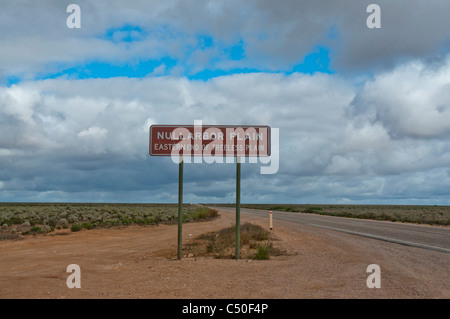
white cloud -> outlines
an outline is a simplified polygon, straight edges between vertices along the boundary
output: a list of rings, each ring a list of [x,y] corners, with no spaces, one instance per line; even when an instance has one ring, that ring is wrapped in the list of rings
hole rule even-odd
[[[84,139],[92,139],[90,138],[97,139],[106,137],[107,131],[107,129],[102,128],[95,126],[91,126],[91,127],[78,133],[77,136]]]
[[[32,118],[33,110],[40,101],[40,96],[38,91],[32,90],[27,90],[21,87],[14,86],[8,89],[4,88],[0,88],[0,102],[2,105],[2,111],[6,114],[20,118],[23,121],[29,124],[33,122]]]
[[[151,189],[155,200],[160,198],[158,192],[169,194],[176,178],[176,168],[169,159],[148,156],[148,129],[151,124],[193,124],[195,120],[202,120],[204,124],[264,124],[280,129],[280,168],[277,174],[269,177],[259,175],[259,166],[246,163],[243,183],[251,185],[246,192],[247,201],[269,198],[275,201],[295,201],[299,199],[338,202],[346,199],[373,201],[394,198],[416,198],[438,194],[449,184],[450,147],[446,106],[449,63],[431,71],[419,64],[408,64],[377,76],[362,86],[357,86],[337,75],[287,75],[261,73],[226,76],[206,81],[189,81],[185,78],[167,77],[136,79],[119,78],[80,80],[59,79],[23,83],[0,90],[0,162],[4,194],[39,191],[62,191],[70,199],[70,193],[90,189],[94,192],[111,193],[119,192],[125,198],[145,198],[141,189]],[[214,166],[192,164],[187,171],[193,199],[221,198],[225,201],[232,200],[232,191],[224,192],[234,171],[230,165]],[[408,181],[409,185],[400,187],[402,180]],[[434,112],[438,112],[444,120],[438,120]],[[441,174],[439,182],[433,182]],[[400,81],[396,89],[391,88]]]
[[[361,163],[360,162],[357,158],[353,157],[348,158],[344,156],[340,155],[335,155],[331,158],[331,162],[330,165],[326,168],[325,173],[332,174],[341,174],[345,175],[358,174],[361,167]]]
[[[393,137],[404,136],[430,138],[441,137],[450,133],[450,61],[447,60],[445,65],[436,69],[430,69],[422,62],[411,62],[397,68],[393,71],[377,75],[373,80],[366,83],[361,93],[356,97],[353,110],[355,115],[363,121],[380,123]]]

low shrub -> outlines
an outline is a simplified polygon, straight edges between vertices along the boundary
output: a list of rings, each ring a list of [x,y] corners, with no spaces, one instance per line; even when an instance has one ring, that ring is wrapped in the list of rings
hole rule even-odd
[[[80,226],[83,228],[88,229],[88,230],[93,228],[94,227],[93,224],[89,223],[91,222],[87,222],[85,223],[84,223]]]
[[[42,231],[41,227],[37,226],[32,226],[30,230],[31,233],[40,233]]]
[[[253,258],[256,260],[267,260],[271,257],[269,257],[269,252],[267,246],[260,245],[258,246],[257,247],[257,251],[254,256]]]
[[[183,222],[201,221],[208,220],[209,220],[218,216],[218,210],[213,209],[208,207],[196,207],[192,209],[188,209],[186,213],[183,214]]]
[[[72,232],[80,231],[82,228],[82,226],[78,224],[73,224],[75,225],[72,225],[70,229],[71,229]]]

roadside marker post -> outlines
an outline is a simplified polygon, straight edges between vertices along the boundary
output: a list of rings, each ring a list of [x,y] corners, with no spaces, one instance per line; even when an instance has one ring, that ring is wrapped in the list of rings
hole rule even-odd
[[[254,126],[244,125],[240,126],[224,125],[208,125],[203,126],[200,121],[194,121],[194,125],[150,125],[149,148],[149,154],[152,156],[171,156],[173,161],[177,163],[176,159],[179,158],[178,221],[177,259],[182,260],[182,220],[183,190],[183,165],[184,161],[191,163],[191,157],[197,157],[193,163],[201,163],[203,160],[197,161],[198,157],[207,158],[213,157],[218,162],[223,163],[223,157],[236,157],[236,252],[235,257],[237,261],[240,257],[240,201],[241,163],[242,157],[254,158],[259,157],[271,157],[271,130],[269,126]],[[256,159],[252,162],[256,163]],[[230,163],[227,158],[227,163]]]
[[[273,229],[272,216],[272,211],[270,211],[270,215],[269,222],[270,231],[274,230]]]

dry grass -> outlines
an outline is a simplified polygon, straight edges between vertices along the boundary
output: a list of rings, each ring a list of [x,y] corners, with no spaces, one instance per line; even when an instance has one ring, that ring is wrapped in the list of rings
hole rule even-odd
[[[232,226],[216,232],[211,232],[201,235],[196,238],[194,243],[186,245],[184,249],[186,254],[192,253],[195,256],[209,256],[220,259],[228,259],[235,258],[236,226]],[[272,256],[286,255],[286,252],[274,247],[273,243],[276,239],[267,231],[260,226],[249,223],[245,223],[240,226],[240,257],[246,259],[268,259]]]

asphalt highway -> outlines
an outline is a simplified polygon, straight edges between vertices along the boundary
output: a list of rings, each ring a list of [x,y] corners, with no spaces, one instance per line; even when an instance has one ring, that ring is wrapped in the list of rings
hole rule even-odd
[[[442,252],[446,253],[450,253],[450,227],[445,227],[399,223],[395,222],[368,220],[312,214],[288,212],[277,211],[273,211],[273,227],[276,228],[276,221],[280,220],[342,232],[364,237],[410,246]],[[246,214],[258,216],[269,219],[269,211],[265,210],[240,208],[241,215]],[[216,207],[224,210],[235,211],[235,207]]]

